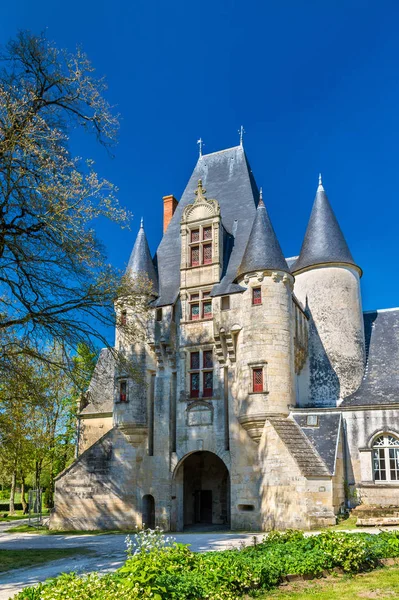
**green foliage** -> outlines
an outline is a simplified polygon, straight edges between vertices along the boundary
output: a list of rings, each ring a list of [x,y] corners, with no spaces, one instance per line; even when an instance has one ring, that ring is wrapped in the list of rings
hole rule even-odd
[[[259,544],[242,549],[218,552],[194,553],[185,545],[175,543],[170,546],[150,548],[144,544],[141,551],[129,557],[124,566],[114,573],[101,577],[95,573],[83,578],[73,574],[63,575],[36,588],[28,588],[15,597],[19,600],[57,600],[73,598],[96,600],[142,600],[150,599],[157,600],[237,600],[246,594],[252,596],[273,588],[288,574],[312,575],[317,576],[324,572],[338,568],[350,574],[369,570],[378,565],[380,559],[399,556],[399,532],[385,532],[378,535],[329,532],[307,537],[300,531],[289,531],[284,533],[272,532]]]

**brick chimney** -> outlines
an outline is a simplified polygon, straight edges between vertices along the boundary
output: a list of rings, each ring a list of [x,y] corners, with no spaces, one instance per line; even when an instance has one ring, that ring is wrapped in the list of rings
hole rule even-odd
[[[163,203],[164,207],[163,216],[163,232],[165,233],[176,209],[178,202],[173,195],[163,196]]]

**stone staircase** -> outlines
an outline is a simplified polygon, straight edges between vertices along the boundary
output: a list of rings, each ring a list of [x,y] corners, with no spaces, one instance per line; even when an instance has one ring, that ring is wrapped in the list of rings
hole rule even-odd
[[[382,507],[374,506],[360,505],[352,511],[352,515],[357,518],[356,525],[358,527],[370,527],[393,526],[399,526],[399,506],[394,507]]]

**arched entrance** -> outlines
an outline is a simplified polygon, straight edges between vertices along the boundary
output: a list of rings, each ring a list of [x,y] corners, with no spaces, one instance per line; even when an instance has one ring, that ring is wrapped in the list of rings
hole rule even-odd
[[[185,529],[230,528],[230,479],[228,470],[225,464],[216,454],[206,451],[199,451],[188,455],[178,467],[175,476],[175,504],[172,516],[172,529],[180,531]]]
[[[142,523],[145,528],[155,529],[155,501],[153,496],[148,494],[143,496],[142,503]]]

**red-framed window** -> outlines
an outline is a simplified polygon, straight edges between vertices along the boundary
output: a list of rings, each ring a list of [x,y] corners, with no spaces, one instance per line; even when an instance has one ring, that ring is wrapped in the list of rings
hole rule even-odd
[[[119,383],[119,401],[122,402],[127,402],[127,381],[125,380],[121,380]]]
[[[252,304],[254,305],[258,305],[262,304],[262,297],[261,288],[259,287],[255,288],[252,288]]]
[[[194,351],[190,353],[190,397],[192,398],[207,397],[213,397],[213,350],[205,350],[203,351]],[[199,388],[202,383],[202,389]]]
[[[191,257],[190,262],[191,266],[199,266],[200,262],[200,247],[198,246],[191,246],[190,253],[191,253]]]
[[[127,312],[126,310],[122,310],[121,312],[120,321],[121,326],[125,326],[127,322]]]
[[[253,392],[263,392],[264,390],[263,375],[263,368],[259,368],[258,367],[252,369],[252,378],[253,382],[252,386]]]
[[[212,239],[212,226],[205,226],[207,227],[203,227],[203,234],[202,239],[204,240],[208,240]]]
[[[189,319],[192,320],[207,319],[211,319],[213,315],[212,312],[212,300],[210,297],[210,291],[202,291],[190,294],[189,305]]]
[[[212,264],[213,253],[212,248],[213,230],[212,226],[206,225],[208,226],[201,226],[198,228],[190,231],[189,240],[189,244],[190,266],[194,267],[199,266],[202,264]]]
[[[190,397],[193,398],[197,398],[199,397],[200,385],[200,373],[198,372],[196,373],[190,373]]]
[[[191,237],[190,235],[191,242],[199,242],[200,240],[200,230],[198,229],[191,231]]]

